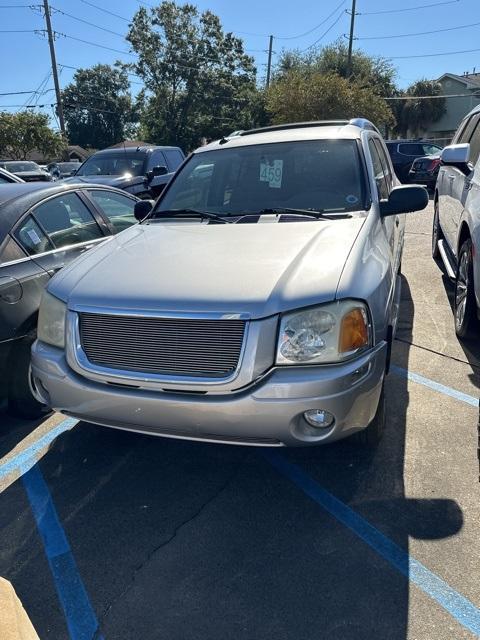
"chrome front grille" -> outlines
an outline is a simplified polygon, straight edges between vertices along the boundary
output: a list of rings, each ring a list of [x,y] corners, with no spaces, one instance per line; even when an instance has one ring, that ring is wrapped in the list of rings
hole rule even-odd
[[[144,317],[90,313],[79,313],[80,340],[83,350],[89,362],[98,366],[118,370],[149,374],[206,378],[226,378],[231,376],[237,369],[241,355],[246,325],[244,320]]]

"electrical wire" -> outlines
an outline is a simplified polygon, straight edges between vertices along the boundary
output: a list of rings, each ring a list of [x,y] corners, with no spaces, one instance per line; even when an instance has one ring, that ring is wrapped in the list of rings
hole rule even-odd
[[[418,96],[413,95],[407,96],[402,96],[384,97],[383,100],[415,100],[440,99],[449,98],[468,97],[472,97],[480,99],[480,87],[478,92],[474,92],[465,94],[450,94]]]
[[[86,44],[104,49],[118,53],[125,55],[134,56],[136,55],[132,53],[124,50],[121,50],[97,43],[89,41],[61,32],[54,31],[54,35],[57,36],[63,37]]]
[[[301,38],[310,34],[316,30],[325,23],[345,4],[346,0],[342,0],[336,8],[323,20],[313,28],[303,33],[293,36],[274,36],[275,39],[280,40],[288,40]]]
[[[383,10],[371,12],[359,12],[355,15],[372,15],[387,14],[394,13],[405,12],[438,6],[452,4],[460,2],[460,0],[445,0],[443,1],[429,4],[421,5],[414,7],[398,9],[387,10]]]
[[[337,18],[327,30],[316,40],[310,45],[301,51],[302,54],[317,45],[336,25],[345,14],[346,13],[343,9]]]
[[[437,57],[442,56],[463,54],[467,53],[471,53],[480,51],[480,48],[474,48],[476,49],[462,50],[458,51],[440,52],[435,53],[414,55],[398,56],[389,56],[389,59],[409,59],[416,58]]]
[[[84,19],[73,15],[55,7],[52,5],[50,5],[54,11],[77,21],[96,28],[106,32],[117,36],[125,39],[125,35],[115,31],[106,28],[95,24]]]
[[[79,0],[83,3],[90,6],[95,8],[107,14],[115,17],[129,23],[131,22],[131,20],[126,18],[125,17],[118,14],[110,11],[93,3],[88,0]]]
[[[389,39],[410,37],[417,36],[427,35],[457,30],[479,26],[480,22],[476,22],[470,24],[428,31],[411,33],[403,34],[399,34],[383,36],[357,37],[356,36],[355,40],[372,40]]]

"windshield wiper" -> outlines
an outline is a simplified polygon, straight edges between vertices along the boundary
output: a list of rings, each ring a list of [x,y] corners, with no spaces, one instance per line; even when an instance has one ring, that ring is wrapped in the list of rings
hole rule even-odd
[[[154,219],[180,217],[184,217],[188,218],[193,217],[198,217],[202,219],[214,220],[220,222],[227,224],[233,222],[226,219],[225,216],[221,216],[211,212],[186,208],[188,209],[184,209],[161,211],[156,211],[150,220]]]
[[[350,213],[344,212],[336,212],[324,210],[320,210],[311,208],[305,209],[281,207],[275,207],[271,208],[266,208],[249,215],[262,215],[275,214],[277,215],[286,214],[304,216],[309,216],[316,219],[323,218],[327,219],[348,218],[352,217]]]

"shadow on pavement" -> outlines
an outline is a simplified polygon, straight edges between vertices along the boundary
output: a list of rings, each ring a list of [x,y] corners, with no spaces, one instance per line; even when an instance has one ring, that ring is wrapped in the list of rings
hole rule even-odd
[[[108,640],[201,639],[310,640],[315,637],[337,640],[406,639],[410,588],[405,577],[269,465],[255,449],[164,440],[82,424],[60,438],[40,466],[46,480],[103,633]],[[347,441],[326,447],[280,451],[326,488],[407,551],[409,536],[432,539],[454,535],[462,526],[462,513],[455,502],[447,500],[415,500],[405,497],[403,474],[408,391],[405,379],[390,375],[387,383],[388,425],[384,440],[376,451],[368,452]],[[0,524],[4,550],[0,555],[0,574],[12,580],[41,638],[67,638],[63,617],[52,604],[51,578],[27,503],[15,522]],[[401,325],[411,327],[414,311],[407,281],[403,281]],[[408,368],[408,345],[396,345],[395,364]],[[18,483],[0,500],[18,499]]]

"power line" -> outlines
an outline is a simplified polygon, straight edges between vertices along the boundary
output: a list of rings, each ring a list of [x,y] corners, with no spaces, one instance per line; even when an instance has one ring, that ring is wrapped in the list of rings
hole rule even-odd
[[[346,2],[346,0],[342,0],[336,8],[323,20],[313,28],[303,33],[293,36],[273,36],[278,40],[288,40],[301,38],[313,32],[328,21]]]
[[[301,53],[303,53],[308,50],[312,48],[320,42],[336,25],[345,14],[345,10],[342,10],[337,18],[327,30],[316,40],[310,45],[301,51]]]
[[[427,54],[416,55],[396,56],[391,56],[388,58],[392,59],[402,59],[421,58],[432,57],[461,54],[477,52],[480,51],[480,48],[473,49],[457,51],[441,52]]]
[[[445,0],[443,1],[429,4],[421,5],[414,7],[398,9],[387,10],[383,10],[371,12],[362,12],[356,14],[358,15],[374,15],[396,13],[401,12],[405,12],[427,8],[456,3],[461,1],[459,0]]]
[[[110,47],[97,43],[89,41],[67,34],[60,32],[55,31],[53,35],[63,37],[86,44],[104,49],[125,55],[134,56],[134,54],[130,52]]]
[[[46,30],[42,29],[36,29],[32,30],[0,30],[0,33],[29,33],[42,34],[46,33]]]
[[[116,32],[83,19],[66,12],[55,7],[51,6],[54,11],[77,21],[96,28],[106,32],[117,36],[123,39],[126,35]]]
[[[384,97],[383,100],[415,100],[438,99],[450,98],[467,97],[473,97],[480,100],[480,87],[477,94],[475,92],[464,94],[450,94],[418,96],[413,95],[407,96],[402,96]]]
[[[110,11],[93,3],[88,0],[81,0],[81,2],[85,4],[95,8],[107,14],[118,18],[126,22],[130,23],[132,21],[129,19],[125,18],[125,17],[118,14]]]
[[[479,22],[453,27],[439,29],[435,30],[411,33],[403,34],[399,34],[383,36],[360,37],[354,38],[357,40],[373,40],[386,39],[401,38],[417,36],[426,35],[463,29],[478,26],[480,25],[480,22]]]

